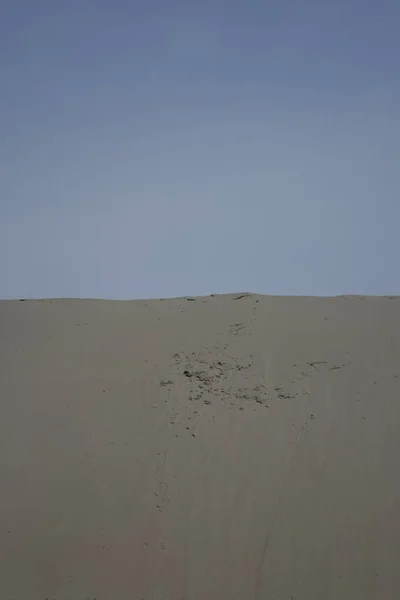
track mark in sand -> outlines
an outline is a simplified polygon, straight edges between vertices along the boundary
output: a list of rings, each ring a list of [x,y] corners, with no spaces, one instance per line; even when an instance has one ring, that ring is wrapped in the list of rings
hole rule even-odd
[[[259,302],[259,300],[257,299],[254,304],[252,310],[252,318],[250,319],[250,323],[254,322],[256,319],[257,310],[257,306],[256,306]]]
[[[310,395],[310,391],[308,387],[303,387],[299,389],[298,382],[304,381],[305,382],[314,378],[323,373],[327,375],[329,371],[330,373],[338,372],[342,369],[349,366],[352,363],[342,364],[329,364],[329,362],[325,360],[314,360],[312,361],[307,361],[306,365],[297,363],[292,365],[297,371],[294,377],[288,373],[285,378],[290,382],[284,385],[286,386],[279,385],[274,388],[277,397],[281,400],[286,400],[293,399],[299,396],[306,396]],[[292,376],[294,380],[290,380]]]
[[[235,337],[244,335],[245,324],[243,323],[236,323],[231,326],[229,330]]]
[[[299,430],[291,446],[285,465],[282,477],[280,483],[275,504],[271,518],[270,525],[266,531],[263,545],[258,564],[255,572],[254,587],[254,596],[255,600],[262,599],[260,594],[263,577],[263,569],[269,550],[271,537],[277,522],[282,499],[284,494],[289,475],[291,471],[291,465],[298,447],[299,442],[303,439],[306,434],[309,424],[308,420],[306,420]],[[314,419],[314,415],[310,414],[310,419]]]
[[[285,389],[281,386],[277,387],[275,387],[274,390],[275,391],[278,398],[281,399],[290,399],[294,398],[298,395],[298,391],[293,394],[284,390]]]
[[[184,354],[180,352],[178,352],[173,355],[174,363],[176,366],[180,365],[182,361],[184,358]]]
[[[263,405],[267,408],[269,407],[268,400],[267,390],[266,385],[260,384],[252,388],[238,388],[235,395],[236,399],[242,399],[248,401],[254,401],[258,404]],[[245,407],[240,407],[241,411]]]
[[[327,364],[327,361],[309,361],[307,364],[317,370],[319,370],[319,366]]]
[[[168,482],[165,475],[166,466],[168,458],[168,453],[166,450],[161,458],[161,453],[157,453],[156,467],[157,489],[155,493],[157,500],[156,508],[159,512],[163,512],[165,508],[170,502],[169,493]]]
[[[159,385],[161,386],[159,387],[165,387],[173,385],[174,382],[171,380],[161,380]]]
[[[170,415],[169,421],[170,425],[176,425],[177,423],[177,419],[179,415],[179,413],[175,410],[173,410],[171,416]]]

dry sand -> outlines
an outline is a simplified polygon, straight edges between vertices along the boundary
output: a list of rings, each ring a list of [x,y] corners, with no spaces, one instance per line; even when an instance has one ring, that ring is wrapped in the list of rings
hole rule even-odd
[[[0,436],[0,600],[292,600],[398,600],[400,596],[400,298],[337,297],[324,299],[228,295],[203,298],[122,302],[87,300],[4,301],[0,303],[0,383],[1,405]]]

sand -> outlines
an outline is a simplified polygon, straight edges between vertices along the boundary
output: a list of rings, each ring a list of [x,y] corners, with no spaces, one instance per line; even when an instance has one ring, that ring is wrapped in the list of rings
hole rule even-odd
[[[54,300],[0,302],[0,598],[6,600],[301,600],[397,600],[400,596],[400,297],[289,298],[237,294],[233,295],[142,301]]]

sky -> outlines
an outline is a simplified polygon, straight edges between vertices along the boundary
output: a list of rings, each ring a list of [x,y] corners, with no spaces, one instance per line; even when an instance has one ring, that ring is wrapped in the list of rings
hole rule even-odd
[[[400,5],[398,1],[250,0],[145,0],[6,0],[0,6],[0,298],[61,297],[146,298],[250,291],[256,293],[295,295],[400,294]]]

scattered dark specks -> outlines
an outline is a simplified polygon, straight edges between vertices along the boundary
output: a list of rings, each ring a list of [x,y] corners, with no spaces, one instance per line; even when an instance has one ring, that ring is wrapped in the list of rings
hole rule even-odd
[[[294,398],[294,396],[290,394],[283,393],[279,393],[281,394],[278,394],[278,398],[283,399],[289,399]]]
[[[239,410],[242,411],[244,410],[244,407],[239,407]]]
[[[183,373],[186,377],[190,377],[188,378],[192,377],[192,373],[190,371],[186,369],[186,371],[185,369]]]
[[[211,401],[208,399],[204,399],[204,404],[209,405],[211,404]]]
[[[315,415],[313,414],[311,414],[310,417],[311,420],[315,418]]]

